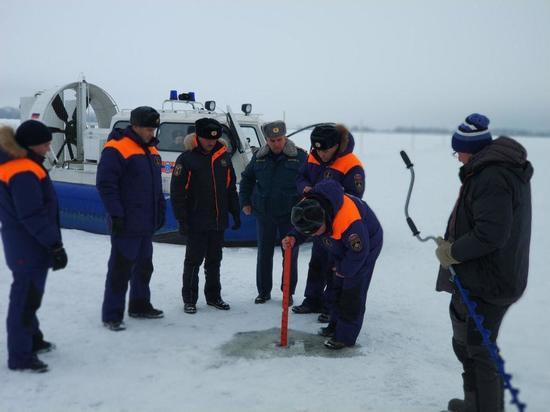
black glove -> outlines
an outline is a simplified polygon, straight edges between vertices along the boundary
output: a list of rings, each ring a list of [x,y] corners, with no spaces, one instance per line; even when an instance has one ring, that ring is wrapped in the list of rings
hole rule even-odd
[[[181,220],[179,222],[179,231],[180,235],[184,236],[188,236],[187,235],[189,231],[189,227],[187,223],[187,221]]]
[[[111,231],[113,235],[119,235],[123,233],[124,229],[124,217],[112,216],[111,219]]]
[[[59,270],[65,268],[68,262],[68,258],[65,250],[62,244],[58,244],[53,247],[50,251],[52,258],[53,263],[52,264],[52,268],[54,271]]]
[[[240,229],[241,225],[241,223],[240,214],[235,214],[234,216],[233,214],[233,219],[234,223],[231,227],[231,230],[236,230]]]

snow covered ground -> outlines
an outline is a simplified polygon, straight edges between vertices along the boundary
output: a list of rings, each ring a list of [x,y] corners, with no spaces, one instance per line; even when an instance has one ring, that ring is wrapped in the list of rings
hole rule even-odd
[[[153,304],[166,312],[163,320],[126,319],[128,329],[118,334],[105,330],[100,322],[100,312],[109,247],[109,238],[72,230],[62,231],[70,260],[66,271],[50,273],[39,317],[47,339],[56,342],[58,350],[41,356],[52,370],[42,375],[10,372],[6,366],[6,330],[0,329],[0,411],[245,411],[440,411],[450,398],[461,395],[460,367],[451,349],[451,331],[447,313],[449,295],[434,291],[437,266],[433,245],[415,241],[404,221],[403,208],[409,177],[398,152],[405,148],[415,165],[417,180],[410,211],[423,234],[441,234],[458,192],[458,162],[452,157],[449,136],[416,136],[388,134],[358,134],[356,148],[367,169],[366,197],[385,227],[385,245],[374,273],[367,304],[367,316],[356,347],[335,355],[322,347],[322,339],[314,335],[319,327],[315,315],[290,315],[291,349],[280,349],[274,343],[281,316],[281,297],[277,290],[269,303],[255,306],[255,248],[225,249],[222,267],[223,296],[233,307],[226,313],[206,306],[201,295],[196,316],[184,314],[180,295],[182,263],[185,247],[155,243],[155,271],[151,284]],[[536,171],[533,180],[533,227],[530,279],[526,293],[505,318],[498,341],[508,369],[530,411],[547,411],[550,398],[550,327],[547,314],[550,288],[547,265],[550,246],[550,185],[547,180],[550,175],[550,139],[521,138]],[[5,319],[11,278],[2,254],[0,261],[0,318]],[[304,246],[300,258],[298,294],[295,300],[300,304],[310,250]],[[306,148],[306,135],[296,140]]]

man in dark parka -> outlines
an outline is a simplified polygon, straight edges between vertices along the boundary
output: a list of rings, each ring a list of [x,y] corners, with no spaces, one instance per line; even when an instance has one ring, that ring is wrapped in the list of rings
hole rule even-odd
[[[205,282],[204,291],[207,304],[221,310],[230,310],[230,305],[221,298],[220,268],[222,259],[222,248],[224,232],[228,225],[228,213],[232,215],[234,223],[231,228],[238,231],[241,223],[239,203],[236,187],[236,180],[230,154],[222,138],[222,125],[214,118],[202,118],[195,122],[196,132],[185,137],[184,144],[184,152],[177,158],[171,181],[171,198],[174,214],[179,223],[179,232],[187,237],[186,250],[182,280],[182,295],[185,313],[192,314],[196,313],[196,303],[198,299],[198,273],[204,260]]]
[[[261,304],[271,299],[273,260],[275,246],[279,244],[284,236],[292,229],[290,218],[291,210],[300,198],[295,182],[300,168],[305,162],[308,153],[298,147],[286,137],[286,125],[281,120],[265,124],[262,128],[266,137],[266,144],[257,151],[246,168],[242,173],[239,195],[242,209],[247,216],[254,212],[256,219],[256,225],[258,242],[256,276],[258,295],[255,299],[255,303]],[[295,291],[297,280],[297,263],[299,247],[292,249],[292,256],[290,290],[290,307],[292,304],[292,296]]]
[[[149,284],[154,270],[152,260],[153,250],[152,239],[154,232],[164,224],[165,216],[165,199],[162,191],[161,168],[161,159],[156,147],[155,129],[159,126],[160,116],[156,110],[147,106],[142,106],[132,110],[130,119],[131,123],[125,130],[115,129],[111,134],[102,152],[96,178],[96,185],[111,222],[111,254],[109,259],[102,310],[102,317],[105,327],[113,331],[125,330],[123,319],[126,293],[130,281],[130,289],[128,311],[131,317],[147,319],[163,318],[163,312],[153,307],[150,301],[150,291]]]
[[[457,357],[463,366],[464,399],[454,399],[449,402],[448,410],[490,412],[503,410],[503,384],[491,359],[487,348],[482,345],[482,338],[452,282],[448,268],[452,264],[464,287],[470,291],[472,300],[477,304],[476,312],[484,317],[484,327],[490,331],[492,342],[496,341],[502,319],[510,305],[519,299],[526,287],[528,271],[531,230],[531,203],[530,180],[533,174],[533,167],[527,159],[527,152],[518,142],[505,136],[493,140],[488,129],[489,119],[483,115],[471,114],[459,127],[452,137],[452,147],[457,152],[459,161],[463,163],[459,174],[462,184],[457,201],[450,217],[444,239],[439,238],[436,254],[441,263],[436,290],[452,293],[450,312],[453,329],[453,348]]]
[[[38,358],[37,354],[52,350],[56,345],[44,340],[36,313],[40,307],[45,288],[48,269],[59,270],[67,265],[67,256],[63,247],[60,228],[58,201],[52,182],[47,171],[43,166],[44,156],[49,152],[52,136],[50,130],[42,123],[35,120],[29,120],[22,123],[15,133],[10,127],[0,127],[0,213],[1,231],[6,261],[13,275],[13,282],[11,286],[7,322],[8,367],[13,370],[29,370],[35,372],[45,372],[49,367]]]

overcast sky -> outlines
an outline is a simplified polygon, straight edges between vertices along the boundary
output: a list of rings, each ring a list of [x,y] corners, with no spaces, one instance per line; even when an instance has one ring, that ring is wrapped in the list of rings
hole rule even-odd
[[[550,130],[550,1],[463,0],[459,1],[381,1],[218,0],[202,1],[117,1],[1,0],[0,5],[0,106],[18,106],[20,96],[32,95],[35,91],[76,81],[82,71],[88,81],[106,89],[122,109],[146,104],[159,107],[171,89],[196,91],[198,100],[215,99],[223,109],[228,103],[237,111],[241,103],[248,102],[268,120],[280,119],[284,113],[290,126],[326,121],[383,128],[400,125],[411,126],[455,127],[469,112],[483,112],[491,118],[492,126]]]

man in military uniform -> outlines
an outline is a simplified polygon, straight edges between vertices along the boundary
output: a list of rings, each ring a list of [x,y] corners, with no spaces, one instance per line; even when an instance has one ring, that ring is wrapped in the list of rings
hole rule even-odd
[[[243,212],[247,215],[254,213],[256,217],[257,237],[258,242],[257,255],[256,281],[258,293],[254,303],[261,304],[271,299],[273,258],[275,247],[291,229],[290,214],[292,208],[300,198],[295,182],[299,169],[305,162],[307,154],[290,140],[286,138],[286,124],[280,120],[263,125],[263,130],[267,143],[257,151],[242,174],[239,196]],[[292,254],[290,294],[289,305],[292,305],[292,296],[295,290],[297,281],[297,268],[298,248],[294,248]]]
[[[123,320],[126,292],[130,281],[130,291],[128,312],[131,317],[148,319],[163,318],[163,311],[154,308],[150,302],[150,292],[149,285],[153,271],[152,256],[153,252],[152,239],[154,232],[164,224],[165,214],[165,199],[162,191],[161,170],[161,159],[156,147],[155,131],[160,121],[159,113],[151,107],[141,106],[131,111],[130,124],[125,130],[116,129],[112,132],[103,150],[98,166],[96,186],[110,218],[111,226],[111,255],[109,261],[102,312],[102,317],[105,327],[113,331],[126,329]]]
[[[221,310],[229,310],[230,306],[221,298],[220,269],[224,232],[228,225],[228,213],[233,216],[233,230],[238,230],[240,226],[240,212],[235,175],[228,150],[222,139],[222,125],[213,118],[201,118],[195,122],[195,132],[185,137],[184,150],[176,161],[171,182],[171,198],[174,214],[179,223],[180,233],[188,238],[184,263],[182,294],[185,313],[195,314],[198,297],[198,274],[204,259],[205,283],[204,291],[207,304]]]
[[[62,244],[57,197],[47,171],[42,165],[45,156],[49,151],[52,138],[50,130],[43,123],[33,120],[22,122],[15,133],[10,127],[0,127],[0,221],[2,225],[1,231],[6,261],[13,274],[13,282],[11,286],[7,322],[8,368],[14,370],[28,370],[34,372],[44,372],[48,370],[48,366],[38,358],[37,354],[50,351],[56,347],[53,343],[44,340],[36,314],[41,305],[48,269],[59,270],[67,265],[67,256]]]

